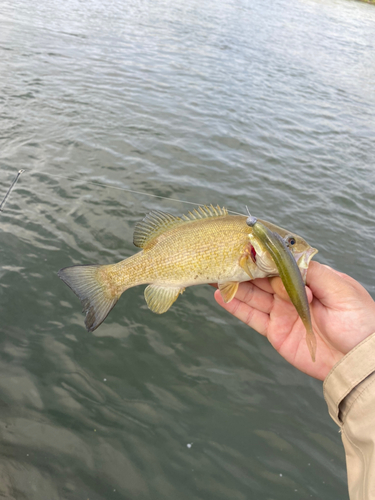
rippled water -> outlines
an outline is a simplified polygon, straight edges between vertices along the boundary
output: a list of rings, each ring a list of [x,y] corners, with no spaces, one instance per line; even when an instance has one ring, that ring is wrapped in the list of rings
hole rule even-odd
[[[111,263],[133,254],[132,235],[134,225],[152,208],[181,214],[192,208],[183,201],[220,204],[241,213],[248,204],[252,213],[299,233],[321,251],[316,258],[354,276],[375,296],[374,246],[375,180],[375,67],[375,6],[343,0],[279,0],[266,4],[258,0],[187,1],[137,0],[40,2],[4,0],[0,12],[0,194],[5,193],[18,169],[27,168],[0,217],[0,496],[19,500],[90,499],[211,500],[347,498],[344,457],[340,437],[323,401],[321,383],[296,371],[276,354],[266,340],[218,308],[210,286],[190,287],[165,316],[156,316],[145,307],[142,286],[126,292],[105,323],[93,335],[85,332],[78,300],[56,276],[58,268],[79,263]],[[181,200],[169,201],[112,188],[130,189]]]

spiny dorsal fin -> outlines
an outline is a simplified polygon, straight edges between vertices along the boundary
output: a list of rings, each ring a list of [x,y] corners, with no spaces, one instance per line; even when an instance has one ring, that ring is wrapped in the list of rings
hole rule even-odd
[[[218,204],[215,208],[212,204],[209,206],[201,206],[185,215],[182,216],[185,221],[189,221],[211,217],[225,216],[229,213],[226,208],[220,208]]]
[[[179,217],[160,211],[153,211],[146,215],[142,221],[136,224],[134,232],[133,241],[134,245],[141,248],[146,248],[153,240],[166,231],[179,225],[205,218],[212,217],[226,216],[228,212],[225,208],[211,206],[201,206],[185,215]]]

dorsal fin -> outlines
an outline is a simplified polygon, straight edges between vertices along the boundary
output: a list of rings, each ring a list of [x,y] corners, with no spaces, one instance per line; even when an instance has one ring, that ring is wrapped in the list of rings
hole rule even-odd
[[[215,208],[212,204],[208,206],[206,205],[200,206],[187,214],[182,216],[185,221],[189,221],[206,218],[213,217],[225,216],[229,213],[226,208],[220,208],[218,204]]]
[[[153,211],[146,215],[142,221],[136,224],[133,237],[133,242],[135,246],[142,248],[146,248],[153,240],[166,231],[173,227],[201,219],[211,217],[227,216],[228,211],[224,208],[211,206],[201,206],[185,215],[179,217],[160,211]]]
[[[177,225],[184,223],[183,219],[167,213],[159,211],[152,211],[145,216],[144,219],[136,224],[133,237],[133,241],[134,245],[141,248],[145,248],[152,240],[167,230]]]

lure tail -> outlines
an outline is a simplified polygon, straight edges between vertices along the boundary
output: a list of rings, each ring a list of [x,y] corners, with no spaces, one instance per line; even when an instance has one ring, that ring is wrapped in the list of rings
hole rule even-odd
[[[311,327],[311,319],[310,322],[310,326],[305,323],[307,322],[303,322],[306,328],[306,341],[311,357],[312,361],[315,362],[316,356],[317,343],[315,335]]]
[[[93,332],[105,319],[113,308],[120,297],[121,293],[114,293],[105,278],[105,273],[102,271],[105,266],[95,265],[88,265],[86,266],[76,266],[64,268],[58,271],[58,275],[71,289],[79,298],[83,307],[83,313],[85,313],[85,324],[88,331]]]

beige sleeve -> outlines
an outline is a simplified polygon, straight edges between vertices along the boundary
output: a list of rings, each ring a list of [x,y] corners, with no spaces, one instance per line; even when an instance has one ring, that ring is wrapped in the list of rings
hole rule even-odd
[[[368,500],[375,499],[375,333],[374,333],[348,353],[340,362],[335,365],[325,380],[323,387],[325,397],[331,417],[340,426],[346,457],[348,479],[349,495],[351,500]]]

